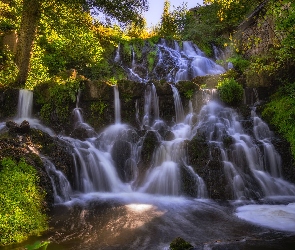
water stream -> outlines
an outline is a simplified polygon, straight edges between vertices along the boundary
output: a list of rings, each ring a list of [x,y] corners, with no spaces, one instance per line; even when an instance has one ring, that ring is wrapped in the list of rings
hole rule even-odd
[[[144,111],[142,117],[136,114],[137,119],[141,124],[139,130],[121,122],[120,108],[120,98],[118,88],[114,86],[114,112],[115,122],[99,132],[92,133],[86,140],[80,140],[65,136],[58,137],[73,147],[74,171],[74,181],[70,184],[48,159],[43,159],[55,190],[55,204],[49,231],[39,237],[32,237],[28,242],[38,239],[51,241],[47,249],[123,249],[168,249],[170,242],[177,237],[181,237],[195,246],[195,249],[293,249],[295,242],[295,185],[283,179],[281,167],[281,158],[271,142],[272,133],[266,124],[257,115],[254,108],[252,112],[253,131],[246,133],[239,116],[233,109],[226,107],[217,100],[216,90],[204,90],[199,94],[199,98],[189,105],[189,112],[185,114],[176,84],[172,86],[176,121],[169,126],[161,119],[159,109],[159,99],[154,84],[148,83],[144,95]],[[165,62],[167,54],[173,59],[175,70],[166,72],[165,78],[174,82],[198,75],[223,73],[224,69],[205,56],[196,46],[189,42],[184,42],[182,48],[176,43],[173,48],[166,45],[164,41],[158,45],[158,62],[154,70]],[[187,154],[187,143],[202,133],[209,146],[211,161],[216,153],[222,167],[231,199],[227,201],[211,201],[206,181],[201,177],[203,173],[197,171],[195,166],[191,166]],[[40,122],[31,118],[31,92],[20,91],[18,119],[27,119],[35,125]],[[85,129],[94,129],[83,120],[82,112],[78,104],[74,111],[75,121],[74,127],[84,126]],[[183,191],[183,172],[188,176],[196,194],[193,198]],[[149,158],[144,150],[151,137],[154,143],[149,149]],[[145,77],[137,75],[139,82],[148,82]],[[162,129],[170,132],[170,138],[163,136]],[[134,54],[131,71],[136,67],[135,55]],[[115,60],[120,61],[119,45]],[[197,121],[193,121],[192,117],[197,117]],[[3,249],[14,249],[9,246]]]

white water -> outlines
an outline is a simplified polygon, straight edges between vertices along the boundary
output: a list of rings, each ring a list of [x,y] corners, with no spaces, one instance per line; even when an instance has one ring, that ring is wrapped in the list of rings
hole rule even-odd
[[[125,70],[130,80],[138,82],[145,83],[150,79],[155,80],[160,80],[164,79],[168,82],[176,83],[183,80],[190,80],[197,76],[214,75],[224,73],[225,69],[206,56],[196,45],[188,41],[184,41],[181,48],[176,40],[169,46],[165,39],[161,39],[159,44],[156,45],[156,49],[157,53],[155,62],[151,71],[149,73],[149,67],[148,63],[138,62],[136,60],[136,55],[135,51],[131,46],[131,66],[129,62],[124,63],[120,56],[120,46],[117,48],[114,60],[115,62],[120,64]],[[141,53],[145,53],[144,48]]]
[[[184,113],[181,99],[178,92],[177,88],[175,86],[171,85],[173,93],[175,107],[176,119],[176,123],[180,123],[183,122],[184,118]]]
[[[41,124],[39,120],[32,117],[33,103],[33,92],[29,90],[28,90],[23,89],[19,90],[19,95],[18,102],[17,115],[14,120],[15,122],[20,124],[23,120],[27,120],[32,128],[34,128],[39,129],[51,135],[51,136],[55,136],[55,133],[49,128]]]
[[[117,124],[121,123],[121,107],[119,95],[118,87],[116,84],[114,87],[114,102],[115,118],[115,124]]]
[[[32,91],[23,89],[24,90],[20,90],[19,94],[17,112],[17,119],[26,118],[31,118],[32,116],[32,111],[33,97],[33,93]]]
[[[280,175],[281,172],[280,157],[269,140],[270,134],[265,131],[269,131],[268,127],[264,129],[264,133],[259,135],[263,150],[261,151],[258,145],[254,144],[252,138],[244,132],[238,117],[234,110],[227,108],[216,102],[211,101],[202,108],[199,117],[199,122],[193,131],[202,131],[206,136],[210,143],[218,146],[224,167],[224,172],[231,186],[235,199],[241,199],[248,198],[250,193],[256,193],[260,198],[265,196],[274,195],[295,195],[295,186],[283,180]],[[262,121],[253,115],[254,123],[254,129],[258,137],[258,126],[268,126],[264,123],[261,125]],[[224,141],[224,137],[231,138],[232,142],[230,146],[230,151],[225,148]],[[249,182],[249,178],[253,179]],[[263,160],[261,157],[263,154]]]
[[[295,233],[295,203],[290,203],[286,205],[259,205],[255,204],[242,206],[236,209],[236,215],[240,218],[253,223],[259,225],[277,230],[291,232]]]
[[[154,125],[155,121],[157,123],[159,120],[159,110],[158,97],[157,95],[155,86],[152,84],[151,85],[147,85],[144,96],[144,113],[142,121],[142,128],[146,127],[150,127]]]
[[[47,173],[51,181],[53,190],[54,200],[55,203],[62,203],[70,200],[70,198],[72,194],[72,189],[70,184],[66,177],[61,171],[56,169],[55,165],[48,159],[44,157],[42,157],[43,162]]]

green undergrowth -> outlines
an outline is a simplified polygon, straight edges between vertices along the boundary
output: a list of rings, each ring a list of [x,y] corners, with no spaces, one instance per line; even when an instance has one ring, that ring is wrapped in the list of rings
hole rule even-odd
[[[294,83],[286,85],[282,87],[271,97],[271,101],[265,105],[265,107],[262,113],[263,117],[279,131],[290,143],[293,157],[295,160],[295,128],[294,124],[295,118],[295,81]]]
[[[225,79],[218,81],[218,84],[217,88],[219,92],[220,98],[226,104],[234,106],[240,104],[243,98],[243,87],[233,78],[225,78]]]
[[[30,236],[39,234],[47,229],[47,216],[44,211],[44,208],[42,204],[45,197],[45,193],[41,191],[38,186],[39,180],[36,169],[29,165],[23,160],[17,162],[9,158],[5,158],[0,161],[0,246],[16,243],[26,240]]]

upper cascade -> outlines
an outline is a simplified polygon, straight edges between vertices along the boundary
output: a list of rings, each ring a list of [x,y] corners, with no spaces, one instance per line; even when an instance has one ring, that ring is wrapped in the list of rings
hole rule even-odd
[[[163,80],[175,83],[185,80],[190,80],[198,76],[213,75],[221,74],[225,72],[224,68],[213,60],[205,56],[205,53],[200,50],[197,46],[190,41],[184,41],[180,44],[176,41],[167,41],[162,38],[158,44],[152,45],[147,42],[140,48],[141,51],[136,53],[135,49],[131,45],[131,57],[130,62],[126,60],[124,56],[120,56],[124,51],[119,44],[114,61],[122,66],[128,74],[129,79],[138,82],[147,83],[145,82],[156,80]]]

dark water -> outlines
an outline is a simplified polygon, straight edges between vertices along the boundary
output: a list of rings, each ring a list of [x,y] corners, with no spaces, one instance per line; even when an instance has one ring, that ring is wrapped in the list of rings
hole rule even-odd
[[[209,200],[204,200],[170,197],[152,196],[144,194],[124,193],[118,195],[103,193],[93,193],[78,197],[67,203],[55,205],[49,231],[39,238],[34,237],[21,245],[7,247],[2,249],[21,249],[28,244],[32,244],[37,240],[47,240],[51,241],[46,250],[79,249],[93,250],[98,249],[106,250],[117,249],[169,249],[170,242],[177,237],[181,237],[192,244],[197,249],[295,249],[295,232],[278,230],[273,229],[253,224],[238,218],[235,214],[236,208],[244,204],[226,202],[220,203]],[[269,207],[274,206],[274,202],[267,201]],[[289,218],[289,223],[295,223],[295,218]],[[284,210],[276,210],[277,215],[282,214]]]

